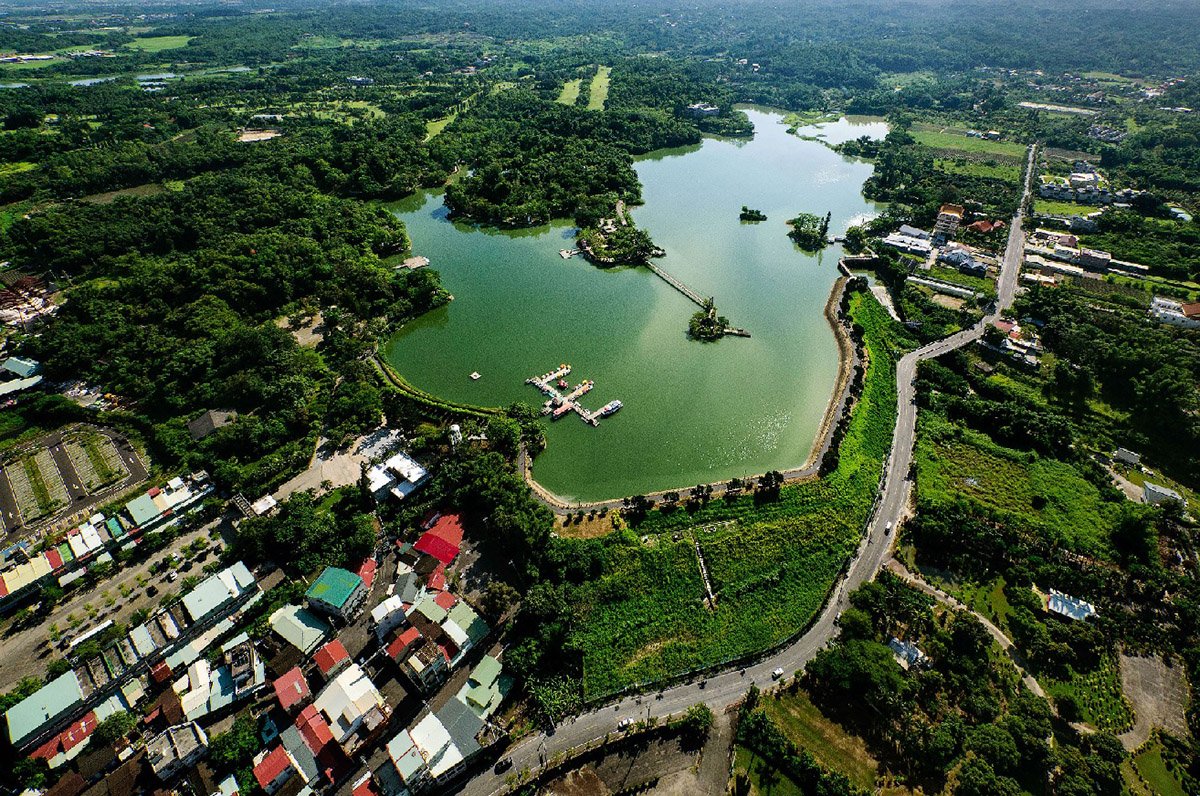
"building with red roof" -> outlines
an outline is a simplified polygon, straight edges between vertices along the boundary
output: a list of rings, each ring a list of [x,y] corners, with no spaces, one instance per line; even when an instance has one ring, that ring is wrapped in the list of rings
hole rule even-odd
[[[434,596],[434,602],[445,611],[449,612],[458,601],[458,597],[447,591],[442,591]]]
[[[347,650],[339,639],[334,639],[323,646],[314,654],[314,660],[322,675],[326,680],[330,679],[350,662],[350,657]]]
[[[267,794],[271,796],[281,788],[297,773],[298,769],[294,762],[282,745],[277,745],[257,761],[253,769],[253,773],[260,786]]]
[[[306,679],[298,666],[286,672],[274,681],[273,686],[281,707],[286,711],[293,712],[300,706],[311,699],[311,693]]]
[[[445,565],[449,565],[459,553],[462,543],[464,531],[459,514],[441,516],[434,525],[420,537],[414,547],[417,551],[431,555]]]
[[[411,626],[396,636],[387,648],[387,653],[390,658],[398,663],[402,660],[405,655],[422,639],[422,635],[418,629]]]
[[[28,756],[45,760],[52,769],[67,762],[82,750],[82,746],[94,731],[99,723],[94,711],[89,711],[85,716],[73,722],[64,730],[31,752]]]
[[[426,584],[427,588],[433,591],[441,591],[446,589],[447,583],[447,579],[445,575],[445,564],[439,563],[435,569],[430,572],[426,580]]]
[[[366,588],[371,589],[377,568],[377,563],[375,559],[370,557],[363,560],[360,565],[355,569],[356,573],[363,581]]]
[[[313,705],[309,705],[301,711],[295,722],[295,726],[314,755],[319,754],[327,745],[332,744],[334,740],[330,726],[320,712]]]

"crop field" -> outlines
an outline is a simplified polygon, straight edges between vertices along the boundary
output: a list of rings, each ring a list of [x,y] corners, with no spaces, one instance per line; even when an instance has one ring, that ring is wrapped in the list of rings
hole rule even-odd
[[[1015,516],[1028,528],[1037,529],[1049,539],[1056,539],[1077,552],[1106,555],[1110,552],[1109,532],[1114,526],[1120,505],[1103,500],[1098,488],[1067,463],[1001,447],[977,432],[951,427],[939,418],[923,414],[916,455],[918,492],[922,498],[938,502],[947,501],[955,494],[961,494]]]
[[[1019,184],[1021,180],[1022,168],[1019,163],[982,160],[978,161],[964,158],[936,158],[935,167],[939,170],[948,174],[981,177],[1000,180],[1014,184]]]
[[[193,37],[184,35],[161,36],[138,38],[124,46],[127,48],[151,53],[180,48],[186,46]]]
[[[803,630],[819,609],[839,572],[855,548],[876,491],[895,418],[895,360],[907,340],[874,298],[854,293],[851,306],[855,320],[864,327],[871,365],[842,445],[838,470],[824,478],[783,488],[779,501],[756,504],[753,497],[713,501],[696,512],[653,513],[633,532],[627,531],[611,539],[605,573],[581,595],[581,625],[576,642],[584,651],[584,696],[592,700],[626,688],[739,658],[781,642]],[[717,596],[717,609],[709,610],[703,602],[705,592],[687,529],[733,519],[738,522],[696,532]]]
[[[612,68],[608,66],[600,66],[592,79],[587,109],[592,110],[603,110],[606,102],[610,84],[610,76]]]
[[[1056,697],[1071,695],[1078,704],[1083,720],[1100,730],[1119,734],[1131,728],[1134,720],[1132,709],[1123,694],[1117,663],[1110,657],[1105,657],[1093,671],[1076,675],[1068,680],[1054,680],[1047,678],[1045,682],[1047,692]]]
[[[576,104],[581,90],[582,82],[582,78],[575,79],[566,81],[559,96],[556,101],[561,104],[572,106]]]
[[[1022,164],[1027,149],[1019,143],[992,140],[970,137],[958,132],[943,129],[941,130],[915,130],[912,135],[918,142],[935,150],[953,153],[964,153],[988,155],[998,160],[1006,158]]]

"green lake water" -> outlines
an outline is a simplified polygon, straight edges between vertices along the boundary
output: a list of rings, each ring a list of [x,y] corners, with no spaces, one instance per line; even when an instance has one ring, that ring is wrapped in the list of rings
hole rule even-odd
[[[496,407],[520,400],[539,406],[545,398],[524,380],[567,362],[573,366],[570,383],[592,378],[597,386],[581,402],[591,410],[619,398],[625,407],[593,428],[573,414],[547,425],[547,449],[535,459],[534,476],[549,490],[567,499],[598,500],[800,466],[811,449],[834,385],[839,361],[835,341],[823,311],[836,275],[840,246],[813,256],[799,251],[787,236],[786,219],[800,211],[832,215],[831,232],[837,233],[878,211],[860,195],[872,165],[842,157],[821,144],[787,134],[779,113],[749,108],[756,132],[753,141],[709,139],[697,146],[655,153],[637,161],[645,205],[632,208],[632,216],[668,254],[656,262],[704,295],[714,296],[721,313],[754,336],[703,344],[686,338],[686,323],[697,307],[645,268],[598,269],[578,257],[563,261],[558,250],[573,247],[575,229],[567,222],[513,233],[448,222],[440,191],[426,192],[391,208],[409,227],[414,253],[429,257],[455,301],[406,325],[384,348],[388,361],[414,386],[455,401]],[[866,134],[883,136],[883,123],[842,120],[798,131],[834,142]],[[754,225],[738,221],[742,204],[765,211],[769,220]]]

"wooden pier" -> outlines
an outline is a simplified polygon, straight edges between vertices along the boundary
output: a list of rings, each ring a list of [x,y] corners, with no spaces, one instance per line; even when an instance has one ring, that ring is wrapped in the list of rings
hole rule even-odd
[[[687,298],[699,306],[703,309],[707,309],[708,303],[711,299],[706,299],[693,289],[658,265],[652,262],[647,262],[647,267],[668,284],[674,288]]]
[[[548,397],[542,409],[542,415],[550,415],[553,420],[557,420],[571,412],[576,412],[583,421],[593,426],[598,426],[603,415],[599,412],[591,412],[578,403],[578,399],[590,392],[595,386],[594,380],[586,379],[573,387],[564,396],[555,385],[555,381],[563,378],[571,372],[570,365],[563,364],[557,369],[542,375],[526,379],[526,383],[533,385]]]

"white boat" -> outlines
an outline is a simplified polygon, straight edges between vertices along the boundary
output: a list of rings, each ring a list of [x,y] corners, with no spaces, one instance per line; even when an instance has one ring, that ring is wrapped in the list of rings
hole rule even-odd
[[[478,372],[473,372],[470,374],[470,378],[477,381],[481,378],[481,374]]]
[[[620,410],[623,406],[622,402],[618,400],[613,400],[601,408],[598,413],[599,416],[605,417],[613,414]]]

